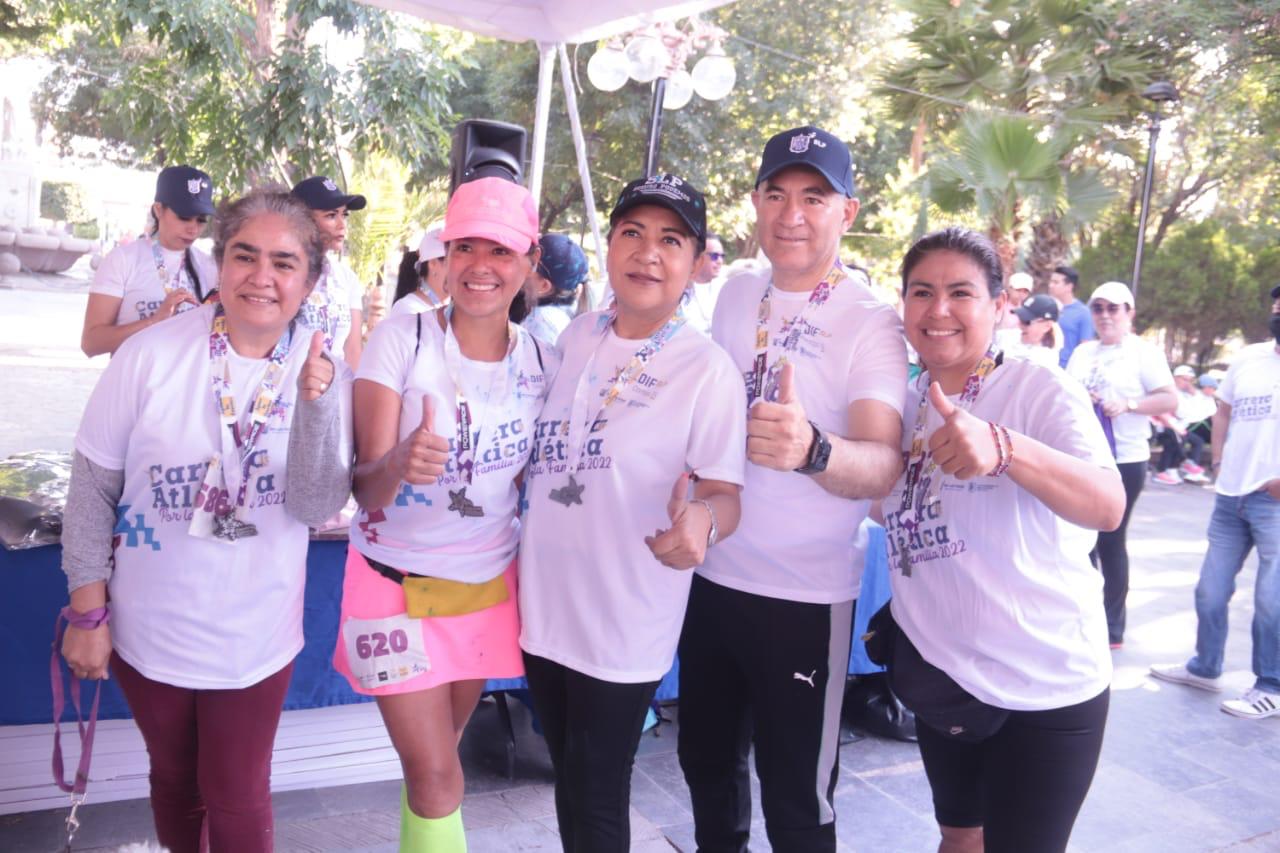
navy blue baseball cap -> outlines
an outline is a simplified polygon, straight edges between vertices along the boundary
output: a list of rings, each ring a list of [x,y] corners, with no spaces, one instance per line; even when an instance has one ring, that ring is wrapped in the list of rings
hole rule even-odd
[[[215,210],[212,198],[212,184],[210,176],[201,170],[185,165],[165,167],[158,175],[154,200],[169,208],[179,217],[188,218],[199,216],[211,216]]]
[[[556,290],[570,292],[580,285],[588,277],[588,263],[583,250],[566,236],[561,234],[547,233],[540,238],[539,243],[541,254],[537,269],[538,274],[548,279]]]
[[[292,195],[301,200],[312,210],[333,210],[344,206],[351,211],[361,210],[366,206],[367,200],[363,195],[343,193],[334,181],[326,176],[312,176],[298,183],[292,190]]]
[[[1280,284],[1278,284],[1270,290],[1270,295],[1273,300],[1279,298],[1280,298]]]
[[[1045,319],[1057,322],[1059,315],[1059,308],[1056,300],[1047,294],[1032,294],[1014,312],[1021,321],[1029,324],[1038,319]]]
[[[765,180],[784,169],[794,166],[803,166],[813,169],[824,176],[835,191],[851,199],[856,195],[851,154],[846,143],[828,132],[811,125],[807,125],[779,133],[771,138],[765,145],[756,181],[756,188]]]
[[[660,174],[634,180],[625,186],[610,215],[611,227],[625,211],[644,205],[657,205],[671,210],[688,226],[696,240],[705,241],[707,232],[705,199],[702,193],[682,178],[669,174]]]

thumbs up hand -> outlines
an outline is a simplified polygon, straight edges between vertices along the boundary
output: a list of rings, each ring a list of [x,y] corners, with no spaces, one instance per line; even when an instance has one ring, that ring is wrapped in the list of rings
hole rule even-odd
[[[447,439],[434,431],[434,402],[429,394],[424,394],[422,400],[422,419],[418,427],[397,445],[393,454],[393,460],[402,480],[413,485],[429,485],[435,483],[443,473],[448,459],[449,444]]]
[[[705,556],[711,521],[708,509],[701,502],[691,508],[688,497],[690,474],[686,472],[681,474],[674,485],[667,507],[668,516],[672,526],[665,531],[659,530],[652,536],[647,536],[644,541],[658,561],[671,569],[686,570],[700,566]]]
[[[993,470],[999,462],[999,454],[988,423],[955,406],[946,396],[937,382],[932,382],[928,392],[930,406],[942,416],[944,423],[929,436],[927,445],[935,461],[944,474],[963,480],[984,475]]]
[[[813,429],[799,400],[795,387],[794,364],[788,360],[781,365],[778,380],[778,394],[776,402],[758,400],[749,411],[747,430],[747,459],[753,463],[781,471],[791,471],[807,463],[814,436]]]
[[[306,401],[314,401],[324,394],[333,382],[335,371],[334,365],[324,352],[323,333],[317,330],[313,335],[307,357],[298,375],[299,398]]]

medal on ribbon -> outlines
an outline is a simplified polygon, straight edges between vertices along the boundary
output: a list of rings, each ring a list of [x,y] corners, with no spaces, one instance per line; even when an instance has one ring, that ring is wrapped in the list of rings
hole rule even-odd
[[[899,549],[899,567],[905,577],[911,576],[910,544],[928,509],[941,502],[940,487],[943,477],[931,453],[927,450],[925,433],[928,410],[929,373],[925,371],[916,378],[916,385],[920,397],[905,467],[902,499],[896,515],[899,533],[896,539]],[[1002,356],[992,343],[966,379],[957,406],[967,409],[976,401],[985,380],[1002,361]]]
[[[444,309],[445,331],[444,351],[446,369],[454,386],[456,423],[455,448],[455,463],[462,486],[458,491],[449,490],[450,502],[448,510],[458,513],[461,518],[484,517],[484,507],[465,496],[476,475],[475,468],[476,449],[482,444],[483,424],[474,422],[472,407],[465,393],[461,378],[461,351],[452,327],[453,307],[449,306]],[[509,322],[507,351],[501,369],[494,372],[485,396],[484,416],[488,417],[509,394],[517,364],[513,354],[519,340],[519,329]]]
[[[230,501],[225,469],[217,453],[209,462],[196,512],[189,531],[194,535],[231,543],[257,535],[256,526],[244,520],[252,460],[271,413],[283,390],[282,381],[293,335],[293,324],[274,347],[250,408],[247,426],[242,427],[232,389],[228,357],[230,346],[224,307],[219,302],[215,307],[209,342],[210,376],[216,411],[234,446],[240,464],[234,471],[240,476],[235,501]]]
[[[620,367],[611,379],[600,403],[588,418],[591,375],[601,344],[616,320],[616,307],[602,317],[593,352],[579,377],[573,400],[569,419],[562,428],[561,434],[568,437],[567,457],[569,474],[567,484],[552,489],[549,495],[550,499],[565,506],[582,505],[585,485],[577,482],[575,476],[581,468],[587,435],[595,430],[608,408],[619,399],[624,390],[639,379],[645,368],[684,325],[687,320],[680,309],[637,350],[628,362]]]
[[[772,366],[768,361],[769,338],[768,323],[771,315],[773,286],[772,281],[767,286],[758,306],[755,339],[755,354],[753,358],[751,379],[748,385],[748,407],[761,399],[770,402],[776,401],[778,390],[778,376],[787,359],[787,353],[796,351],[805,326],[805,319],[811,310],[815,310],[827,302],[836,288],[848,275],[838,259],[831,269],[812,291],[808,300],[799,313],[780,329],[782,354]]]

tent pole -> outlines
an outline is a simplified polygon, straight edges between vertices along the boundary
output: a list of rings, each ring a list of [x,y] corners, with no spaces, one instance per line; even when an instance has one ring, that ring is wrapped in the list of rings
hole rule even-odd
[[[583,192],[585,212],[591,229],[596,255],[597,266],[602,278],[605,273],[605,248],[597,219],[586,148],[580,120],[571,67],[564,42],[558,45],[560,57],[561,74],[567,109]],[[589,286],[584,289],[587,300],[586,309],[594,308],[596,302]]]
[[[666,82],[666,77],[658,77],[653,84],[653,93],[644,176],[650,176],[658,173],[658,167],[662,126],[662,116]]]
[[[547,43],[538,42],[539,68],[531,171],[529,185],[530,192],[536,203],[540,201],[545,159],[549,112],[555,62],[555,45]]]

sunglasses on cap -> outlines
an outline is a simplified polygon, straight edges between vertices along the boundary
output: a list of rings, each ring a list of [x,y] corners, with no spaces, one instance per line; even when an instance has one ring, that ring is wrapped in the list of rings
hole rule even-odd
[[[1093,314],[1105,314],[1116,315],[1126,306],[1122,303],[1110,303],[1094,302],[1089,306]]]

